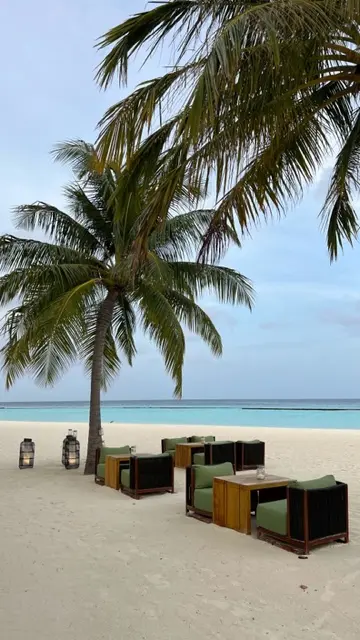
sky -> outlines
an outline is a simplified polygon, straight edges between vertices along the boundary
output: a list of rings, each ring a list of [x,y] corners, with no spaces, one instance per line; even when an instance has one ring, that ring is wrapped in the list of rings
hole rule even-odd
[[[256,292],[256,303],[252,314],[245,308],[220,305],[209,299],[204,299],[204,307],[214,320],[223,338],[224,352],[221,359],[215,359],[196,337],[190,336],[187,346],[183,394],[185,398],[359,398],[360,312],[360,249],[347,247],[336,263],[330,265],[318,218],[330,173],[331,158],[297,207],[289,209],[286,218],[263,225],[245,240],[243,248],[230,250],[224,262],[251,279]],[[68,169],[53,162],[48,152],[56,142],[78,137],[92,142],[96,136],[96,124],[108,106],[119,100],[141,80],[159,75],[159,64],[169,64],[168,51],[141,70],[139,60],[130,66],[128,89],[120,88],[115,84],[106,92],[100,92],[94,81],[94,70],[102,56],[93,48],[96,38],[131,14],[144,9],[145,0],[134,0],[130,3],[117,0],[57,0],[56,4],[41,0],[2,0],[0,11],[2,37],[0,41],[2,98],[1,105],[0,136],[1,143],[0,172],[2,176],[0,233],[14,233],[11,217],[11,207],[41,199],[62,207],[62,187],[71,177]],[[138,335],[138,356],[132,369],[125,366],[107,394],[107,399],[166,399],[172,396],[172,383],[165,372],[161,358],[143,335]],[[7,393],[0,384],[0,401],[80,400],[89,397],[89,382],[79,362],[51,389],[38,388],[29,377],[22,379]]]

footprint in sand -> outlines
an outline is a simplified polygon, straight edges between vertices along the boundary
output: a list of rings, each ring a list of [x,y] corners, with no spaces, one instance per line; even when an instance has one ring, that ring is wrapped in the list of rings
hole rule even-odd
[[[170,583],[164,578],[159,574],[154,574],[150,575],[146,574],[144,576],[147,581],[154,586],[161,589],[168,588],[170,587]]]

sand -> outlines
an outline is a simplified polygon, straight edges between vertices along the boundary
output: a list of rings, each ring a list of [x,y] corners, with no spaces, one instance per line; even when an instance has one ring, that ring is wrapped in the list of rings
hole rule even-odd
[[[139,451],[159,451],[161,437],[211,433],[220,438],[258,437],[266,441],[267,471],[303,479],[333,472],[338,479],[349,482],[351,539],[350,545],[337,544],[317,549],[306,560],[252,537],[184,517],[184,472],[176,469],[176,493],[144,498],[137,502],[113,490],[95,485],[93,477],[84,477],[81,471],[65,471],[60,463],[62,439],[70,425],[0,422],[0,640],[114,640],[140,639],[153,640],[254,639],[291,640],[300,638],[358,640],[360,633],[360,466],[359,462],[360,432],[246,428],[131,425],[104,425],[106,445],[136,444]],[[21,471],[17,468],[18,446],[23,437],[32,437],[36,443],[36,461],[34,470]],[[87,425],[77,425],[81,442],[85,444]]]

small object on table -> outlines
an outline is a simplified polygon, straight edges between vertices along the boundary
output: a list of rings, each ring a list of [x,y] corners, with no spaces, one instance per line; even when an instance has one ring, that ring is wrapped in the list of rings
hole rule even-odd
[[[265,468],[263,465],[259,465],[257,468],[256,473],[256,478],[259,480],[264,480],[266,477],[266,473]]]
[[[175,467],[181,468],[185,468],[192,465],[192,460],[193,452],[204,452],[204,444],[200,442],[201,443],[180,443],[176,444],[175,455]]]
[[[215,477],[213,483],[213,523],[222,526],[233,529],[241,533],[251,535],[251,512],[256,508],[257,500],[257,493],[278,488],[284,488],[284,498],[286,494],[286,488],[291,479],[268,474],[264,480],[258,480],[252,475],[233,476]]]
[[[134,445],[130,446],[130,453],[131,455],[135,455],[136,453],[136,447],[137,446]]]
[[[20,444],[19,461],[19,469],[26,469],[33,468],[34,466],[35,448],[35,444],[31,438],[24,438],[23,442]]]
[[[105,459],[105,485],[118,491],[120,487],[120,478],[121,470],[129,467],[130,453],[129,454],[107,455]]]

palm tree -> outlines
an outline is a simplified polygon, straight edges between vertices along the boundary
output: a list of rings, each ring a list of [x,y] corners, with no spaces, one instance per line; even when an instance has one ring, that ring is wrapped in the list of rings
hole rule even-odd
[[[6,341],[2,351],[7,388],[26,372],[31,372],[38,384],[51,385],[80,357],[91,377],[89,435],[85,474],[94,472],[96,448],[101,445],[100,393],[118,373],[121,365],[120,354],[130,365],[136,353],[135,330],[138,325],[152,339],[163,355],[166,368],[174,380],[176,397],[181,395],[185,343],[184,326],[201,337],[216,356],[222,353],[221,338],[211,320],[195,301],[206,290],[225,303],[252,305],[252,289],[248,280],[236,271],[212,264],[203,265],[190,260],[196,250],[213,214],[212,210],[198,210],[182,213],[193,200],[193,192],[184,185],[175,192],[170,207],[159,209],[157,225],[147,238],[146,247],[134,269],[133,256],[142,215],[155,188],[159,173],[155,166],[152,179],[138,183],[135,191],[129,192],[126,170],[111,164],[99,172],[99,160],[93,147],[80,140],[58,147],[56,154],[59,160],[71,161],[77,180],[65,188],[68,213],[44,202],[18,206],[15,211],[15,226],[26,231],[39,230],[48,237],[48,241],[5,235],[0,238],[0,268],[5,274],[0,277],[0,305],[17,304],[5,316],[3,331]],[[237,239],[229,226],[228,240]]]
[[[160,201],[190,170],[195,186],[201,180],[215,179],[218,203],[214,219],[203,245],[203,255],[208,255],[211,248],[216,250],[222,237],[221,224],[237,219],[243,232],[262,215],[270,215],[273,211],[284,212],[289,202],[299,197],[305,185],[311,182],[327,154],[337,152],[330,188],[321,213],[331,259],[336,258],[344,240],[352,242],[358,232],[358,219],[352,203],[352,195],[359,189],[360,115],[358,98],[360,78],[360,4],[359,0],[222,0],[171,0],[132,17],[112,29],[101,38],[98,46],[110,49],[98,71],[98,81],[105,89],[117,74],[120,82],[126,82],[129,61],[145,44],[149,45],[149,56],[173,35],[178,56],[169,72],[142,85],[129,96],[109,109],[100,123],[99,150],[103,158],[130,158],[145,135],[150,135],[136,153],[138,163],[143,154],[153,159],[163,156],[173,169],[167,173],[167,184],[155,194],[153,204],[148,211],[150,226]]]

